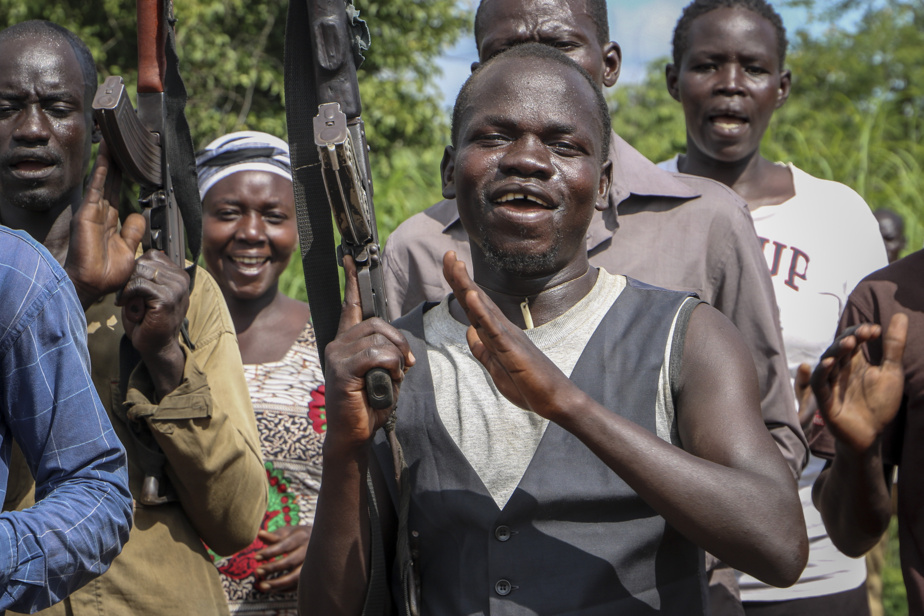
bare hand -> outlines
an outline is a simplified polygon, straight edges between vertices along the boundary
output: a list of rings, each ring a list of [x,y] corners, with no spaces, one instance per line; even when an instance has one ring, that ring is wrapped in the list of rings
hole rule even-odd
[[[881,336],[881,325],[865,324],[846,331],[831,345],[814,371],[811,381],[819,407],[826,424],[837,439],[859,454],[867,452],[877,441],[885,427],[896,416],[902,397],[904,381],[902,358],[907,337],[908,319],[905,314],[895,314],[883,339],[883,360],[881,366],[871,366],[859,350],[861,345]]]
[[[179,344],[179,332],[189,305],[189,278],[186,272],[170,260],[164,253],[151,249],[135,262],[130,278],[117,299],[117,304],[121,306],[125,332],[147,367],[158,394],[161,398],[175,389],[181,381],[186,358]]]
[[[456,299],[465,312],[470,324],[467,334],[467,340],[472,354],[487,369],[499,391],[511,402],[521,408],[532,411],[551,421],[560,410],[563,392],[579,391],[554,363],[535,346],[522,330],[511,322],[485,293],[469,277],[464,262],[457,259],[455,252],[451,251],[446,253],[443,260],[443,272],[445,278],[452,288]]]
[[[406,367],[414,366],[415,360],[409,345],[402,333],[380,318],[373,318],[363,321],[357,273],[352,258],[344,256],[345,295],[337,337],[325,348],[326,372],[327,435],[325,439],[325,448],[339,444],[355,445],[367,443],[388,418],[391,409],[374,410],[369,405],[365,389],[365,374],[373,368],[384,368],[390,375],[395,387],[396,400]]]
[[[815,415],[818,409],[816,400],[811,389],[811,384],[812,366],[808,363],[803,363],[798,367],[794,382],[794,387],[799,421],[803,431],[807,434],[812,424]]]
[[[65,264],[65,268],[76,289],[85,309],[105,295],[121,289],[129,279],[134,267],[136,250],[145,232],[146,224],[142,215],[132,213],[127,217],[120,231],[117,206],[122,175],[110,162],[106,145],[102,143],[92,172],[90,185],[82,204],[72,219],[68,252]]]
[[[275,533],[264,530],[259,530],[258,537],[266,546],[255,554],[255,559],[261,563],[256,571],[258,580],[257,589],[263,592],[272,593],[292,590],[296,589],[311,533],[311,526],[285,526],[278,529]],[[283,574],[276,577],[265,579],[274,574]]]

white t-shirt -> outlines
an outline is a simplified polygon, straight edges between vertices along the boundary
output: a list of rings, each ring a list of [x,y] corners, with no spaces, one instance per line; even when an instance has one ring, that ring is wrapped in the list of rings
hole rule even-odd
[[[796,195],[781,204],[761,206],[750,211],[770,271],[779,310],[784,345],[792,379],[802,361],[814,365],[833,340],[840,317],[851,290],[868,274],[887,265],[887,257],[877,222],[866,202],[852,189],[840,183],[816,178],[788,163]],[[813,455],[798,482],[810,543],[809,563],[796,585],[785,590],[768,586],[750,576],[739,574],[742,599],[746,601],[778,601],[820,596],[854,589],[864,582],[866,575],[865,560],[846,557],[834,547],[827,535],[819,513],[812,503],[811,489],[825,462]],[[676,173],[678,157],[657,166]]]

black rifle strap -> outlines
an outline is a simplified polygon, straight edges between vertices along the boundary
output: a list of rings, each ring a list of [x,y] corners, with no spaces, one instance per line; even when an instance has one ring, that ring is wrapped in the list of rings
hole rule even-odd
[[[285,93],[287,125],[293,176],[293,183],[303,268],[311,314],[322,370],[325,364],[324,348],[334,338],[338,329],[340,314],[340,282],[337,267],[333,226],[320,166],[320,159],[314,139],[313,118],[319,113],[313,60],[315,53],[312,41],[313,35],[305,0],[289,0],[285,42]]]
[[[201,250],[202,228],[202,210],[199,192],[194,150],[189,127],[185,114],[187,91],[179,71],[179,60],[176,47],[172,1],[166,0],[163,5],[165,23],[169,23],[165,48],[166,62],[166,72],[164,84],[167,117],[165,122],[166,140],[166,158],[169,162],[172,185],[185,227],[187,252],[194,266],[186,269],[190,276],[190,291],[195,281],[196,264]]]

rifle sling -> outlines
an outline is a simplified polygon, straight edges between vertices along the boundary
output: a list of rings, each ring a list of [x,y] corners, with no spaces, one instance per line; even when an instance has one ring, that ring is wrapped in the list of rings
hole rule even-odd
[[[285,41],[285,91],[286,113],[293,177],[293,184],[303,269],[312,322],[315,332],[319,356],[323,370],[325,363],[325,349],[327,344],[334,339],[339,325],[340,309],[340,282],[337,267],[333,226],[320,167],[320,159],[314,140],[313,120],[319,105],[315,88],[312,35],[307,6],[304,0],[289,1]]]
[[[202,211],[199,193],[194,151],[189,127],[185,114],[187,91],[180,73],[172,13],[169,2],[163,2],[164,20],[171,25],[167,29],[167,41],[165,46],[166,72],[164,82],[165,102],[167,115],[165,124],[167,157],[170,167],[170,175],[178,206],[182,216],[186,234],[187,256],[193,265],[187,268],[187,272],[190,276],[190,290],[192,290],[195,279],[196,266],[201,250],[202,228]]]

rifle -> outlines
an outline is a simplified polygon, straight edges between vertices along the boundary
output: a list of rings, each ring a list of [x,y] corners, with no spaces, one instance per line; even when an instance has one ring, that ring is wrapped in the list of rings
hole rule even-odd
[[[296,95],[289,73],[286,80],[288,108],[297,204],[301,205],[323,192],[331,210],[324,215],[322,207],[297,207],[304,256],[319,235],[330,236],[330,211],[342,238],[337,250],[337,261],[341,267],[344,254],[351,256],[356,265],[364,320],[375,316],[386,318],[386,300],[381,265],[381,255],[372,197],[373,189],[356,72],[356,68],[363,60],[361,53],[369,44],[368,29],[349,0],[309,0],[306,7],[312,63],[310,70],[312,87],[311,99],[317,107],[311,131],[317,152],[302,151],[308,133],[306,127],[297,123],[290,105]],[[318,316],[340,315],[339,302],[329,302],[333,295],[326,289],[321,298],[311,292],[320,289],[316,280],[308,280],[317,268],[305,265],[304,270],[322,363],[325,346],[336,334],[336,321],[326,321]],[[390,377],[384,369],[373,369],[366,376],[366,393],[372,408],[383,409],[394,405],[394,395]],[[319,168],[310,180],[314,186],[309,190],[300,179],[300,172],[307,166]],[[300,204],[299,187],[304,187]],[[319,258],[330,262],[329,254]],[[306,210],[311,219],[305,224]],[[319,174],[322,187],[316,184]],[[340,297],[338,280],[336,297]]]
[[[334,263],[331,212],[342,237],[336,258],[341,267],[344,254],[350,254],[357,266],[363,318],[377,316],[387,320],[379,245],[372,198],[372,183],[356,71],[369,44],[369,31],[350,0],[290,0],[287,21],[285,61],[286,111],[303,266],[322,367],[325,347],[337,334],[340,311],[340,284]],[[407,528],[410,494],[407,465],[395,433],[395,410],[384,426],[393,456],[394,474],[399,493],[399,520],[397,552],[405,594],[404,611],[411,616],[419,614],[419,578],[416,567],[417,555]],[[387,611],[384,554],[375,493],[367,476],[372,529],[371,580],[364,613],[377,609]],[[380,368],[366,374],[366,394],[372,408],[382,409],[394,406],[394,392],[389,374]],[[328,207],[316,201],[321,193],[326,194]]]
[[[137,0],[139,54],[138,107],[137,114],[129,98],[123,78],[119,76],[109,76],[98,89],[93,102],[94,116],[100,127],[102,134],[122,172],[141,187],[139,202],[148,224],[143,242],[145,250],[153,248],[163,251],[178,267],[185,268],[186,255],[184,226],[170,176],[165,143],[166,104],[164,88],[166,61],[164,50],[167,26],[158,0]],[[172,15],[172,3],[168,3],[168,10]]]
[[[201,205],[199,197],[193,147],[185,115],[186,89],[179,74],[173,26],[175,22],[172,0],[137,0],[139,64],[137,111],[132,106],[124,80],[119,76],[109,76],[98,89],[93,102],[94,117],[109,148],[114,162],[126,176],[140,186],[139,203],[147,222],[147,229],[141,244],[145,250],[152,248],[162,251],[177,265],[189,273],[191,292],[195,278],[195,265],[201,245]],[[143,439],[133,430],[139,446],[145,453],[141,460],[145,475],[140,502],[146,505],[158,505],[175,499],[161,494],[162,470],[165,457],[152,438]],[[185,319],[180,331],[188,348],[195,348],[188,334],[188,324]],[[193,265],[187,266],[187,237]]]

